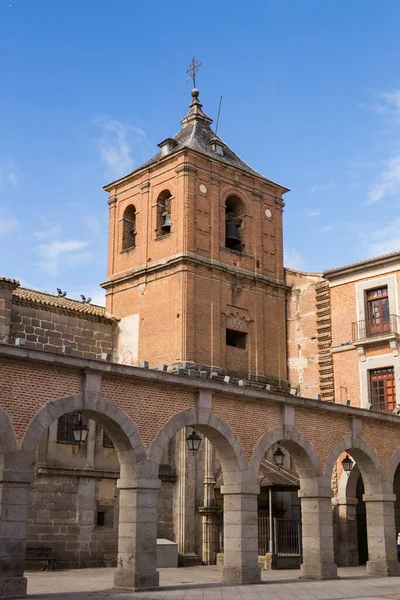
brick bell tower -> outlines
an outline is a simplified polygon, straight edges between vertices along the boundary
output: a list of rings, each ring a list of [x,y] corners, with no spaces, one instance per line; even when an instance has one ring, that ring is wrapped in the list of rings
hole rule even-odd
[[[108,277],[105,284],[108,312],[120,319],[115,359],[132,365],[147,360],[153,368],[162,363],[217,367],[230,373],[286,380],[286,342],[285,297],[287,289],[284,279],[282,233],[282,196],[288,189],[265,178],[242,161],[211,128],[212,120],[203,112],[198,90],[194,87],[188,114],[182,119],[180,132],[158,144],[160,151],[144,165],[104,188],[109,194],[110,219],[109,225]]]

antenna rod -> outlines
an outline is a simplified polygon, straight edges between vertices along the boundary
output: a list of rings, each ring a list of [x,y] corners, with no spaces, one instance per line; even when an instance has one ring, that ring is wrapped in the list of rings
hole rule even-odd
[[[218,129],[218,127],[220,115],[222,100],[222,94],[220,97],[218,112],[217,120],[216,125],[215,133],[217,133]]]

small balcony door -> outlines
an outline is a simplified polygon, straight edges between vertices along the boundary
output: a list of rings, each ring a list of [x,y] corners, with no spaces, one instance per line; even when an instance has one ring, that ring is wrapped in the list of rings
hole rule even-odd
[[[370,371],[370,379],[371,399],[372,409],[383,412],[391,413],[396,406],[396,394],[394,372],[394,367],[389,367]]]
[[[367,332],[368,336],[372,336],[383,335],[390,332],[390,316],[389,307],[388,290],[386,286],[384,287],[367,291]]]

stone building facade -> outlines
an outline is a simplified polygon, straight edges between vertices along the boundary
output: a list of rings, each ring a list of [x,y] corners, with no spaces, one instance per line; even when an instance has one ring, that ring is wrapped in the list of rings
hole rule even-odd
[[[288,302],[288,317],[289,379],[300,395],[319,398],[374,411],[399,414],[396,394],[400,381],[399,346],[400,342],[399,309],[400,251],[315,274],[286,270],[286,281],[292,287]],[[356,464],[350,476],[342,472],[340,461],[332,484],[335,494],[334,509],[336,532],[337,563],[350,566],[366,561],[368,556],[365,505],[363,501],[364,488],[362,476]],[[395,530],[400,533],[400,472],[395,473]]]
[[[322,273],[303,273],[283,268],[282,235],[282,196],[287,189],[261,176],[245,163],[211,130],[211,120],[203,112],[197,89],[193,90],[190,108],[177,135],[160,143],[160,152],[145,165],[105,188],[109,194],[110,222],[106,309],[20,287],[16,280],[0,278],[0,598],[21,596],[27,590],[24,569],[27,546],[50,546],[59,567],[116,565],[115,587],[146,589],[157,586],[156,553],[157,536],[177,540],[182,564],[195,564],[217,552],[207,537],[222,513],[224,520],[223,580],[234,583],[259,582],[257,517],[260,504],[260,473],[279,444],[299,480],[303,553],[302,576],[321,579],[337,576],[336,562],[354,565],[360,558],[359,532],[365,531],[368,573],[386,575],[399,573],[395,552],[400,428],[394,395],[398,363],[397,296],[398,254]],[[74,444],[70,434],[79,419],[88,425],[88,440],[81,446]],[[201,450],[193,456],[185,441],[193,427],[203,438]],[[350,477],[341,472],[341,459],[348,453],[355,462]]]

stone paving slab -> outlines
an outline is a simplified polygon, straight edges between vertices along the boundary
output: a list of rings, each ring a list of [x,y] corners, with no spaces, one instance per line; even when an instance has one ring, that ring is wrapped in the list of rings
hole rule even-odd
[[[218,583],[222,568],[215,566],[209,567],[192,567],[176,569],[159,569],[161,590],[146,592],[130,592],[126,590],[112,590],[114,569],[89,569],[49,572],[32,572],[25,574],[28,578],[28,600],[191,600],[390,600],[400,600],[400,577],[386,578],[373,578],[365,576],[365,569],[361,567],[338,569],[341,579],[329,581],[310,581],[297,579],[299,571],[262,571],[263,582],[255,585],[231,586]]]

